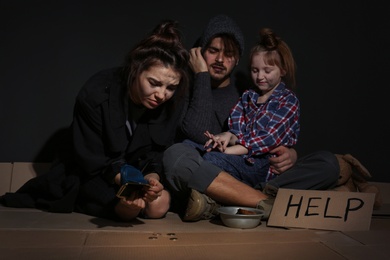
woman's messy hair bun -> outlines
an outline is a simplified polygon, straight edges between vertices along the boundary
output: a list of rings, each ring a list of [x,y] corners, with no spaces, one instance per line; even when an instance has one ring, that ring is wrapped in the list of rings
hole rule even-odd
[[[178,22],[173,20],[164,20],[158,24],[147,37],[140,41],[129,53],[125,62],[125,76],[129,87],[131,86],[136,78],[142,71],[146,70],[150,67],[159,63],[170,67],[179,72],[185,85],[188,85],[188,70],[189,54],[183,44],[181,30],[180,32]]]
[[[179,25],[177,21],[169,20],[165,20],[155,27],[152,34],[151,33],[150,37],[145,39],[145,41],[150,42],[150,44],[152,44],[160,42],[160,44],[166,44],[167,46],[176,47],[174,46],[182,47],[182,35],[179,29]]]

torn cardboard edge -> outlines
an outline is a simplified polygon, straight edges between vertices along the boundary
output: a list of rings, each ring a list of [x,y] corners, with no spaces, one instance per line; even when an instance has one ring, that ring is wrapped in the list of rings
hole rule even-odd
[[[331,191],[304,190],[286,189],[278,189],[278,191],[270,216],[267,222],[267,226],[304,228],[315,229],[345,231],[362,231],[369,230],[372,216],[375,194],[371,193]]]

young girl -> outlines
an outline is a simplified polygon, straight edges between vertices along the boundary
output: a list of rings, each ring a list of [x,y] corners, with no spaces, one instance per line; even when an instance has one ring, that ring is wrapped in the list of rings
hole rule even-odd
[[[203,158],[222,168],[238,179],[253,187],[261,183],[267,182],[275,177],[269,166],[269,151],[278,146],[282,145],[290,147],[296,144],[300,128],[299,121],[300,108],[298,99],[291,89],[295,86],[295,63],[291,52],[288,46],[282,39],[275,35],[271,29],[265,28],[260,31],[260,42],[252,48],[250,55],[250,72],[254,87],[244,92],[238,102],[233,108],[228,119],[229,131],[215,135],[207,131],[205,135],[210,139],[205,143],[206,152]]]

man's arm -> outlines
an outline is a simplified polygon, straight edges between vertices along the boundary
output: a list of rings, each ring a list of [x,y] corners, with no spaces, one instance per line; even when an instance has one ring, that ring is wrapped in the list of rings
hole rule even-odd
[[[210,76],[208,72],[206,63],[201,54],[201,48],[194,48],[190,50],[190,66],[194,74],[194,80],[189,98],[187,110],[183,119],[182,130],[186,137],[198,143],[204,143],[206,139],[204,135],[205,130],[211,129],[211,122],[214,120],[212,110],[213,112],[213,100]]]

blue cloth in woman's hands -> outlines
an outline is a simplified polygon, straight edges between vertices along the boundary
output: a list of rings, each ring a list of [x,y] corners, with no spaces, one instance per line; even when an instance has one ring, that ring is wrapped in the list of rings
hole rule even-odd
[[[147,180],[145,180],[143,175],[141,171],[138,169],[130,165],[126,164],[121,167],[120,175],[121,173],[121,185],[123,185],[129,182],[133,182],[137,183],[148,184]]]

